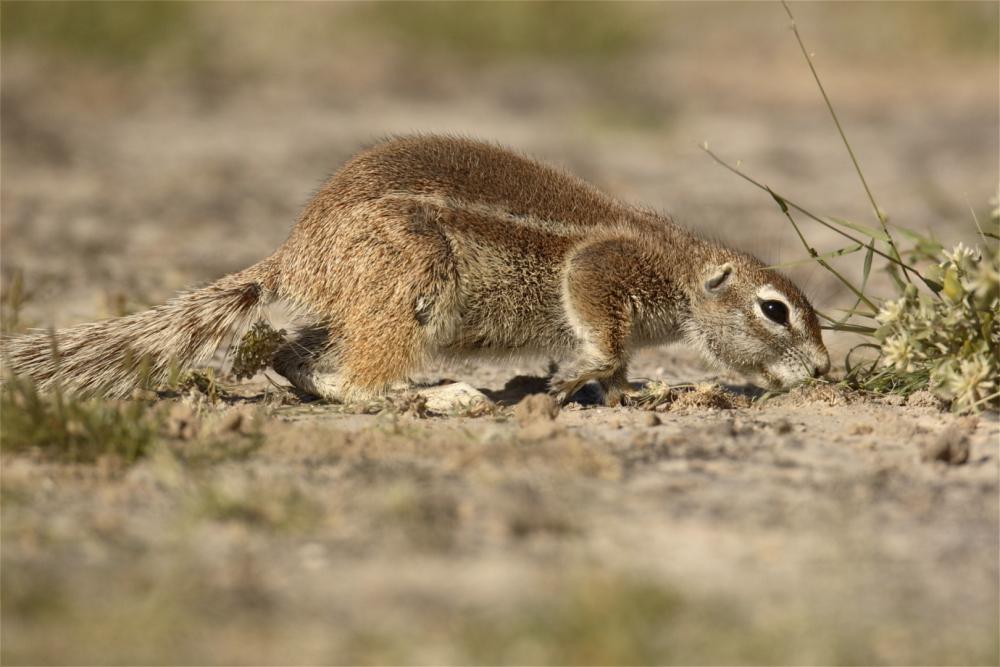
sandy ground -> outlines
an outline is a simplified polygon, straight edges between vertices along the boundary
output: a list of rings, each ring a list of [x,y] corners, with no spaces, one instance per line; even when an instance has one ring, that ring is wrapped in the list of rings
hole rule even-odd
[[[423,380],[462,379],[499,396],[504,407],[483,417],[420,415],[402,408],[373,413],[301,401],[260,378],[228,389],[226,401],[163,399],[163,409],[197,427],[171,431],[152,455],[131,466],[57,464],[31,453],[2,458],[2,660],[5,664],[214,663],[710,663],[998,664],[999,428],[995,414],[961,420],[920,399],[908,405],[821,387],[751,403],[761,393],[746,379],[709,370],[685,349],[672,348],[640,354],[632,378],[723,386],[718,402],[683,401],[664,412],[573,404],[553,419],[514,404],[543,382],[546,362],[428,368]],[[3,44],[2,266],[5,283],[21,271],[30,295],[17,326],[62,326],[147,307],[179,289],[245,267],[280,244],[307,195],[352,152],[386,133],[442,131],[492,138],[563,166],[618,196],[670,211],[681,222],[777,262],[803,255],[770,199],[712,164],[696,146],[703,140],[784,194],[829,214],[870,221],[866,200],[784,23],[771,16],[717,30],[719,15],[680,8],[662,44],[615,67],[501,59],[486,64],[434,52],[413,60],[399,44],[376,49],[347,37],[295,58],[260,37],[274,24],[304,32],[315,18],[281,8],[219,28],[236,8],[203,8],[222,45],[253,44],[244,57],[267,75],[237,77],[230,60],[188,78],[154,61],[139,76]],[[882,207],[898,222],[952,241],[973,239],[968,203],[982,213],[998,182],[997,57],[900,45],[904,7],[855,18],[834,12],[811,23],[822,70]],[[823,272],[807,267],[790,271],[823,308],[849,305],[850,298]],[[967,450],[963,465],[934,459],[936,454]],[[835,247],[830,234],[808,228],[817,247]],[[853,341],[829,338],[836,361]],[[730,7],[746,19],[756,5]]]

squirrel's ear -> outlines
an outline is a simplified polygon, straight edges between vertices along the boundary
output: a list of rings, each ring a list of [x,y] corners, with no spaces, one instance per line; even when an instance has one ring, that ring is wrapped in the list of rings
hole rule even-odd
[[[716,268],[708,279],[705,281],[704,286],[706,293],[713,295],[723,292],[728,287],[730,274],[733,272],[733,266],[729,263],[725,263]]]

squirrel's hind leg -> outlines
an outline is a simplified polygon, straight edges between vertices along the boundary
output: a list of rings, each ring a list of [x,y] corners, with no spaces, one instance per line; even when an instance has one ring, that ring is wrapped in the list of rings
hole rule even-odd
[[[336,350],[329,325],[315,324],[300,328],[293,337],[283,344],[275,353],[272,359],[272,367],[276,372],[284,377],[296,388],[305,393],[332,401],[342,401],[344,397],[343,379],[331,369],[335,366]]]
[[[423,363],[433,342],[413,307],[386,299],[381,302],[382,309],[374,318],[364,302],[340,313],[335,323],[314,324],[300,329],[272,356],[272,368],[300,391],[332,401],[343,402],[370,399],[388,392],[404,389],[409,385],[408,376]]]

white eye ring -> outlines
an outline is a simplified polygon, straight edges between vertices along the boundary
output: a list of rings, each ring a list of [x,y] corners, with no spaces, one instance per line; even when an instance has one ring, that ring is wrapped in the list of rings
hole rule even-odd
[[[758,316],[767,322],[768,326],[789,331],[801,325],[797,312],[788,301],[785,295],[770,285],[765,285],[757,290],[755,302],[755,311]],[[769,315],[764,306],[769,303],[778,303],[784,310],[784,318],[774,319]]]

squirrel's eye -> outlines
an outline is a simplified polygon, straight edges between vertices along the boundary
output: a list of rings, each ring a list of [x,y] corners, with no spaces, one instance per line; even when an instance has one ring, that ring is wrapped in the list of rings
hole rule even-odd
[[[760,303],[761,310],[767,318],[781,325],[788,325],[788,307],[783,302],[775,300],[768,300]]]

